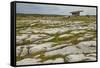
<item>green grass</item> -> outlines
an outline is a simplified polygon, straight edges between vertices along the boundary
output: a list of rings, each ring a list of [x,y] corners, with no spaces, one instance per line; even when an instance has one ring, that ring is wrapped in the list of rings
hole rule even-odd
[[[78,17],[74,16],[68,19],[68,20],[73,22],[74,21],[83,21],[85,23],[91,23],[95,21],[96,21],[96,20],[95,16],[92,16],[88,18],[89,17],[83,16],[76,16]]]
[[[17,46],[28,45],[28,44],[32,44],[33,42],[29,40],[23,40],[23,42],[21,43],[16,43]]]
[[[57,54],[58,55],[47,56],[43,56],[45,55],[37,57],[41,59],[40,63],[41,62],[43,62],[49,60],[57,60],[55,59],[60,58],[64,59],[64,62],[67,62],[68,60],[68,59],[64,57],[67,57],[67,55],[63,55]]]
[[[19,61],[24,59],[24,57],[18,57],[17,55],[16,60],[17,61]]]
[[[26,58],[35,58],[33,57],[40,54],[41,57],[45,52],[46,51],[37,51],[39,52],[34,52],[31,54],[30,54],[23,56],[16,56],[16,61],[18,61],[22,60]]]

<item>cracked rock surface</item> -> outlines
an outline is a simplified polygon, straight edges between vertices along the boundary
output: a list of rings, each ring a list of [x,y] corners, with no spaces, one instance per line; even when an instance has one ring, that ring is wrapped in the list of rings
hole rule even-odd
[[[55,63],[75,62],[84,61],[96,61],[96,21],[95,17],[91,16],[90,18],[85,17],[87,16],[79,17],[70,17],[69,19],[65,19],[67,18],[63,16],[44,16],[46,15],[41,16],[41,15],[36,16],[32,15],[34,16],[24,16],[26,17],[21,16],[17,16],[16,31],[16,61],[17,65],[23,65],[38,64]]]

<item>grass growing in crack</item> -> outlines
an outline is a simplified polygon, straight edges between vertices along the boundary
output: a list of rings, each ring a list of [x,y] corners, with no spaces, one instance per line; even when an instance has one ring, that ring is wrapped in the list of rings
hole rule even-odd
[[[46,51],[41,50],[43,51],[33,52],[31,53],[33,54],[28,54],[27,56],[27,54],[24,56],[16,56],[16,61],[18,61],[22,60],[26,58],[33,58],[37,55],[43,56],[45,52]]]
[[[28,44],[32,44],[33,42],[29,40],[23,40],[23,42],[21,43],[16,43],[17,46],[28,45]]]
[[[46,56],[39,56],[38,58],[42,59],[41,60],[40,62],[44,62],[48,60],[56,60],[54,59],[60,58],[64,59],[64,62],[68,62],[69,58],[68,60],[67,55],[63,55],[57,54],[58,55]]]

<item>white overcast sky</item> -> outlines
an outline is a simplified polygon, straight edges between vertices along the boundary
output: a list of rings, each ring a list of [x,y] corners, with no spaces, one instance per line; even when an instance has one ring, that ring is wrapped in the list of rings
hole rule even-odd
[[[73,6],[68,6],[58,5],[54,5],[40,4],[36,4],[22,3],[17,3],[16,6],[16,13],[20,13],[29,14],[50,14],[63,15],[71,15],[71,13],[70,12],[79,10],[83,10],[83,12],[81,12],[81,15],[96,15],[96,8],[94,7],[87,7]]]

